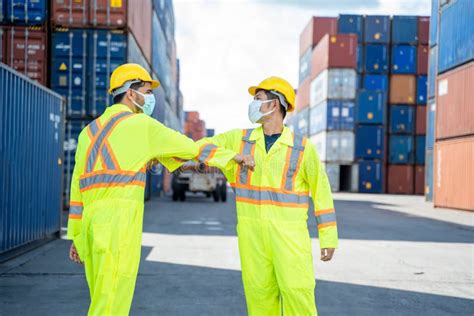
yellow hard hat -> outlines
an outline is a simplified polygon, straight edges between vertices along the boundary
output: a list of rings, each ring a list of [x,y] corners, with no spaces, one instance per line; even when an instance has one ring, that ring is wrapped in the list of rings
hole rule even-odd
[[[113,91],[124,86],[128,82],[136,82],[140,81],[147,82],[151,83],[152,90],[160,86],[160,82],[157,80],[153,80],[149,73],[143,67],[138,64],[131,63],[127,63],[120,66],[115,69],[112,74],[110,80],[110,87],[108,91],[109,93],[114,95],[125,92],[130,86],[126,87],[125,91]]]
[[[263,80],[258,86],[251,86],[248,90],[251,95],[254,97],[258,90],[266,90],[272,92],[277,92],[285,98],[284,103],[280,98],[280,101],[284,107],[285,100],[287,103],[287,112],[292,112],[295,108],[295,92],[293,88],[290,83],[283,79],[279,77],[272,76]]]

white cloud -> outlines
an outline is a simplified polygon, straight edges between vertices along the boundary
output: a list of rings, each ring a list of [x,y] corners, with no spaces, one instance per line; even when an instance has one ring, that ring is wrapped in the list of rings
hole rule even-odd
[[[247,117],[247,104],[252,100],[247,92],[248,86],[256,84],[267,76],[276,75],[286,78],[296,87],[298,83],[299,35],[311,16],[336,16],[341,13],[372,14],[407,14],[430,15],[430,0],[315,0],[311,1],[221,0],[203,1],[179,0],[174,2],[176,19],[176,35],[178,54],[181,61],[181,87],[184,97],[186,110],[198,110],[209,128],[216,128],[219,133],[234,128],[250,127]]]

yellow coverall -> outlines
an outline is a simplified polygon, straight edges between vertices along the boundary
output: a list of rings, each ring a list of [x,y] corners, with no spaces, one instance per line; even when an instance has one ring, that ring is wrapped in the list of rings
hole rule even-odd
[[[306,138],[293,134],[286,126],[267,154],[262,126],[253,130],[234,130],[209,138],[203,139],[197,143],[209,143],[245,154],[253,154],[256,166],[254,172],[237,166],[223,171],[236,193],[237,227],[243,282],[249,316],[270,316],[283,314],[296,316],[317,315],[314,295],[315,281],[313,265],[311,241],[307,227],[307,216],[309,205],[309,194],[313,199],[318,227],[320,248],[338,248],[338,239],[335,212],[329,183],[324,168],[320,162],[315,148]]]
[[[144,200],[144,190],[146,179],[146,163],[153,159],[157,159],[172,171],[181,163],[172,157],[184,160],[196,159],[209,165],[225,169],[233,167],[234,152],[211,145],[204,145],[200,147],[190,139],[179,133],[168,128],[144,114],[134,114],[126,105],[116,104],[106,109],[104,114],[87,126],[80,134],[76,156],[76,164],[73,172],[67,238],[73,240],[79,255],[85,265],[85,271],[91,299],[88,315],[128,315],[132,301],[140,258]]]

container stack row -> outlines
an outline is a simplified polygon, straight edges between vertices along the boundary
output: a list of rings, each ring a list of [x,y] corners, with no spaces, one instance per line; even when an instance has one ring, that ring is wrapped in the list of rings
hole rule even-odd
[[[322,161],[329,162],[326,166],[333,190],[379,193],[424,194],[425,137],[426,126],[427,80],[429,44],[429,18],[414,16],[376,16],[342,15],[337,18],[313,17],[300,36],[300,82],[297,95],[297,111],[288,121],[295,131],[309,136],[318,149]],[[320,136],[323,131],[328,136]]]
[[[428,135],[427,158],[428,165],[426,176],[430,183],[426,192],[427,199],[433,199],[435,207],[444,207],[468,210],[474,211],[474,108],[473,104],[474,96],[474,41],[474,30],[472,23],[474,16],[474,2],[469,0],[445,1],[438,1],[432,0],[433,17],[437,22],[432,24],[431,35],[430,71],[429,75],[430,89],[430,103],[434,109],[429,121]]]

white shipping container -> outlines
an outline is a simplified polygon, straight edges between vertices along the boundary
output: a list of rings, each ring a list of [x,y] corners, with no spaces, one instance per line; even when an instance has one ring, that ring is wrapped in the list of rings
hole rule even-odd
[[[355,99],[357,86],[357,77],[356,70],[352,69],[338,69],[323,70],[310,84],[310,106],[313,107],[328,99],[335,99],[346,100]]]
[[[321,161],[326,162],[331,162],[352,163],[354,160],[354,156],[355,136],[354,132],[348,131],[324,131],[310,137],[311,141],[316,147]]]

